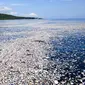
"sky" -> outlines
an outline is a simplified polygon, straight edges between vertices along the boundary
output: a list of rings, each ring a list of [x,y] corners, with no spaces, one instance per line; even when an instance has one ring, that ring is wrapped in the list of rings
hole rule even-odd
[[[58,19],[63,18],[85,18],[85,0],[0,0],[0,13],[5,13],[14,15],[23,16],[27,16],[31,17],[31,16],[35,17],[50,18],[60,18]]]

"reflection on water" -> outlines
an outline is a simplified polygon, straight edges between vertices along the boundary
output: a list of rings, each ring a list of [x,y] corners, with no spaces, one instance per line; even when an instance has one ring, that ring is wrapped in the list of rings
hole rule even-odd
[[[83,79],[85,76],[85,30],[84,26],[82,28],[82,23],[84,24],[84,22],[76,21],[77,22],[73,21],[70,22],[66,21],[48,21],[40,20],[42,21],[38,20],[37,21],[33,20],[35,21],[30,20],[32,21],[27,20],[25,21],[21,20],[20,22],[15,20],[13,21],[0,21],[0,42],[4,41],[8,41],[13,39],[22,38],[28,37],[28,32],[39,30],[37,31],[44,31],[48,32],[53,33],[52,37],[51,35],[50,38],[49,42],[52,46],[51,50],[50,48],[49,56],[48,60],[50,61],[50,60],[54,62],[55,64],[50,66],[49,64],[47,70],[50,74],[54,73],[55,78],[58,77],[57,74],[60,74],[60,77],[59,82],[66,81],[71,81],[71,79],[73,83],[75,83],[75,79],[77,79],[76,82],[81,81],[78,79]],[[66,29],[62,28],[63,26],[67,26]],[[75,26],[78,28],[75,28],[72,30],[73,27],[71,26]],[[53,25],[48,29],[46,28],[49,27],[49,25]],[[40,28],[37,28],[36,25],[38,26],[39,24]],[[58,26],[58,27],[54,25],[60,25]],[[41,29],[43,27],[46,29]],[[82,29],[79,26],[81,25]],[[61,28],[60,26],[61,24],[62,26]],[[46,23],[47,25],[45,28]],[[73,85],[78,85],[76,84],[75,84]],[[78,25],[79,23],[80,25]],[[76,26],[77,24],[78,26]],[[66,83],[65,85],[67,85]],[[54,26],[54,29],[53,27]]]
[[[4,41],[4,42],[17,39],[18,38],[26,38],[28,36],[24,34],[20,35],[22,34],[18,35],[1,35],[0,38],[0,42]]]
[[[50,58],[56,62],[56,58],[57,60],[59,57],[59,61],[64,62],[71,62],[67,60],[70,59],[70,60],[75,58],[75,59],[79,58],[78,59],[82,60],[82,63],[84,58],[83,56],[85,55],[85,30],[83,29],[84,30],[78,29],[74,29],[74,31],[69,30],[71,31],[69,32],[65,30],[63,29],[65,28],[54,28],[56,27],[52,28],[51,27],[48,29],[43,29],[44,31],[57,32],[54,35],[54,37],[50,38],[50,45],[51,43],[53,47],[52,51],[55,51],[55,55],[53,55],[49,54]],[[5,41],[13,40],[19,38],[24,38],[28,37],[28,34],[25,32],[30,32],[34,30],[37,31],[34,29],[38,29],[39,30],[40,28],[35,28],[35,23],[39,23],[36,25],[40,25],[40,23],[42,27],[41,28],[44,26],[44,24],[47,24],[50,25],[48,24],[52,25],[50,24],[59,25],[57,24],[62,25],[69,25],[67,26],[71,25],[73,26],[80,23],[84,23],[84,20],[83,22],[81,21],[72,21],[72,20],[70,21],[66,20],[68,21],[64,20],[66,21],[62,20],[53,20],[55,21],[49,20],[36,20],[38,21],[34,20],[4,20],[0,21],[0,42]],[[29,26],[30,24],[34,25],[34,27]],[[84,66],[80,67],[85,69],[85,67]],[[23,25],[20,27],[18,27],[18,25]],[[2,26],[4,25],[5,27]],[[73,59],[72,61],[74,61]],[[23,32],[25,33],[22,33]]]
[[[83,81],[85,84],[85,78],[84,80],[85,76],[85,31],[84,33],[82,32],[83,30],[80,32],[76,32],[74,35],[73,33],[69,35],[65,35],[65,36],[61,38],[62,37],[58,37],[56,40],[56,37],[54,37],[50,39],[50,43],[52,44],[53,48],[52,48],[50,53],[49,54],[50,58],[49,59],[54,62],[56,63],[51,67],[49,68],[52,68],[51,71],[56,73],[54,74],[56,75],[58,71],[60,75],[61,76],[58,81],[60,82],[64,82],[65,84],[66,85],[68,84],[66,83],[70,83],[67,85],[70,85],[72,81],[73,85],[81,84]]]
[[[85,57],[85,34],[77,35],[79,34],[75,35],[76,34],[69,36],[69,35],[65,37],[64,37],[61,39],[58,38],[57,41],[55,38],[51,39],[51,43],[53,46],[53,50],[51,51],[55,51],[55,55],[50,55],[50,58],[54,61],[56,62],[56,58],[57,60],[59,57],[59,61],[66,63],[65,62],[71,63],[70,65],[70,67],[73,62],[74,62],[73,58],[74,59],[78,61],[83,60],[79,63],[83,63],[83,62],[85,59],[84,55]],[[85,69],[85,65],[83,64],[82,66],[77,66],[79,67],[81,67],[77,69]],[[77,60],[78,59],[80,60]]]
[[[32,31],[34,28],[29,26],[25,27],[25,25],[30,23],[34,23],[35,22],[35,20],[33,21],[33,20],[2,20],[0,21],[0,42],[3,42],[3,41],[5,42],[10,40],[13,40],[18,38],[24,38],[27,37],[27,34],[26,33],[22,33],[22,32],[27,32],[28,31],[29,32],[29,31]],[[7,33],[9,33],[7,34]],[[20,25],[21,25],[21,26]],[[19,27],[20,26],[20,27]],[[10,34],[10,35],[9,34]]]
[[[39,30],[40,30],[41,27],[42,28],[46,23],[48,26],[52,24],[53,25],[58,25],[64,27],[62,26],[69,25],[67,26],[71,25],[75,26],[77,24],[81,23],[81,26],[83,22],[84,24],[84,21],[74,21],[70,20],[72,21],[68,20],[67,21],[65,20],[0,20],[0,42],[3,41],[12,40],[10,39],[15,39],[23,37],[27,37],[29,35],[25,33],[21,33],[23,32],[27,32],[36,30],[34,31]],[[61,32],[58,33],[62,33],[62,30],[63,29],[65,28],[62,28],[62,29],[54,27],[54,28],[49,27],[49,29],[45,29],[46,31],[49,30],[49,31],[56,30],[54,31],[60,30]],[[42,26],[39,28],[37,27],[38,28],[34,27],[37,26],[40,25]],[[67,33],[66,35],[64,31],[64,36],[67,35]],[[7,35],[10,33],[12,35]],[[78,31],[77,29],[76,31]]]

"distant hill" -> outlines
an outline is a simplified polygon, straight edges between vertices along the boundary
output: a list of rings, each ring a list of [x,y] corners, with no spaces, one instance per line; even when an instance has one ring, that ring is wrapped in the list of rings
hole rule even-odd
[[[23,17],[17,16],[6,14],[4,14],[0,13],[0,20],[4,20],[17,19],[40,19],[42,18],[30,17]]]

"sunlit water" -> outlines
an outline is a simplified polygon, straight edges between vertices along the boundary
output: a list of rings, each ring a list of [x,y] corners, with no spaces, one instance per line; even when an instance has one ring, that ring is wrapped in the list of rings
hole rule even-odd
[[[49,31],[56,32],[55,36],[50,38],[50,39],[49,43],[52,44],[53,48],[51,50],[52,52],[55,51],[55,53],[53,56],[51,53],[49,54],[50,60],[54,61],[57,64],[62,64],[61,69],[65,69],[67,73],[70,72],[74,72],[76,73],[74,76],[79,74],[77,74],[76,72],[82,70],[80,71],[84,71],[85,69],[85,26],[84,29],[80,30],[76,29],[71,33],[71,30],[70,32],[64,31],[63,33],[62,29],[64,28],[60,29],[61,28],[52,28],[46,29]],[[34,26],[33,27],[30,25],[26,25],[28,24],[32,24],[34,25],[34,23],[42,24],[42,26],[45,24],[52,24],[56,25],[55,24],[61,25],[63,24],[68,25],[72,24],[70,25],[76,25],[73,23],[80,24],[85,23],[84,21],[73,21],[71,20],[67,21],[61,20],[36,20],[38,21],[34,20],[6,20],[8,21],[3,20],[5,21],[0,21],[0,42],[5,42],[16,39],[20,38],[24,38],[29,37],[32,35],[27,35],[29,34],[25,32],[30,32],[36,29],[39,30],[39,28],[37,28]],[[57,34],[57,31],[58,29],[60,30]],[[63,74],[61,70],[60,73],[62,73]]]
[[[84,21],[74,21],[70,20],[72,21],[68,20],[67,21],[65,20],[46,20],[48,21],[44,20],[1,20],[0,23],[0,42],[5,41],[3,42],[10,40],[19,38],[23,37],[27,37],[28,35],[24,32],[32,31],[36,29],[35,27],[27,26],[27,24],[31,24],[38,23],[42,24],[42,26],[45,24],[61,24],[59,25],[66,24],[64,25],[69,24],[76,25],[72,23],[78,23],[76,24],[80,23],[84,23]],[[52,29],[51,28],[50,26],[49,30],[53,30],[57,31],[58,27],[56,30],[56,28]],[[82,34],[83,30],[82,32],[79,32],[79,34]],[[37,29],[39,29],[38,27]],[[62,32],[62,29],[61,30]]]
[[[25,20],[1,20],[0,23],[0,42],[5,42],[11,40],[13,40],[19,38],[23,38],[27,37],[27,34],[23,32],[30,31],[34,30],[33,29],[33,28],[29,26],[27,27],[25,26],[26,24],[35,22],[35,19],[34,21],[30,20],[31,21],[27,20],[29,21]]]

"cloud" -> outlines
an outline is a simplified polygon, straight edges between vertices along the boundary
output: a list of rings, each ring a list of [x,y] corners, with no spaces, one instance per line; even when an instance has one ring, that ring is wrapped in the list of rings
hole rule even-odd
[[[29,14],[25,14],[22,16],[29,17],[37,17],[39,16],[35,13],[31,13]]]
[[[0,9],[0,11],[9,11],[13,9],[5,6],[1,6]]]
[[[11,4],[11,6],[24,6],[24,4]]]
[[[27,16],[33,17],[37,17],[38,15],[34,13],[31,13]]]
[[[15,15],[19,13],[16,12],[11,12],[8,14]]]

